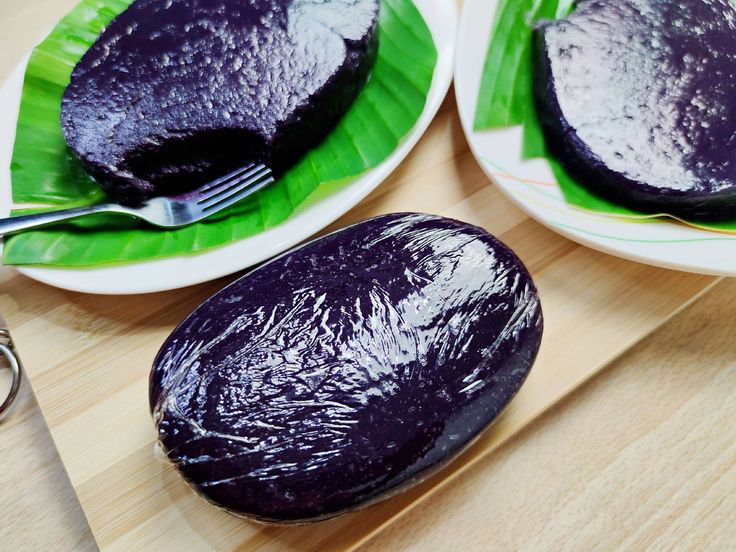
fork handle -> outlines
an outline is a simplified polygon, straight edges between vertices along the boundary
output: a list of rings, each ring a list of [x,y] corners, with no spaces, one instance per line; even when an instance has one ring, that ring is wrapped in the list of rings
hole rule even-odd
[[[38,227],[50,225],[96,213],[107,212],[113,212],[127,214],[132,214],[130,210],[120,205],[112,204],[97,204],[84,207],[18,216],[4,219],[0,219],[0,236],[4,236],[10,234]]]

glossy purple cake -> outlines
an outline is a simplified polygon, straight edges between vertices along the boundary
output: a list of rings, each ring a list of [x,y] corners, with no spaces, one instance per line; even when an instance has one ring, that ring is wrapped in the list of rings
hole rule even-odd
[[[263,161],[279,173],[324,138],[355,100],[368,78],[377,54],[378,0],[136,0],[108,26],[75,68],[62,102],[62,127],[70,148],[113,199],[126,204],[138,204],[150,196],[184,192],[249,161]]]
[[[460,222],[431,215],[395,214],[368,220],[307,244],[260,267],[207,300],[175,330],[158,353],[150,379],[150,404],[162,448],[188,482],[208,500],[238,515],[276,523],[300,523],[330,518],[381,500],[419,482],[464,450],[502,411],[522,385],[536,357],[542,334],[542,314],[538,294],[528,273],[514,253],[482,229]]]
[[[550,148],[580,182],[594,191],[634,209],[693,218],[736,218],[736,5],[730,0],[582,0],[569,18],[542,24],[537,30],[536,98]]]

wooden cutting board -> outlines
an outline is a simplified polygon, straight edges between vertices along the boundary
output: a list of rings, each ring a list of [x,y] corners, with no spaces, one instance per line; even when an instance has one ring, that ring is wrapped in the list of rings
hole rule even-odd
[[[154,457],[154,432],[147,405],[147,377],[155,352],[174,326],[202,301],[233,278],[190,288],[147,296],[103,297],[64,292],[32,281],[12,271],[0,271],[0,309],[8,321],[49,428],[100,547],[116,550],[173,550],[185,548],[337,550],[352,549],[382,529],[517,432],[713,285],[714,278],[652,268],[594,252],[556,235],[523,215],[485,178],[468,151],[451,95],[419,146],[392,177],[334,227],[342,226],[371,216],[394,211],[424,211],[454,217],[485,227],[513,248],[530,269],[540,290],[547,324],[542,349],[531,376],[507,411],[476,445],[438,475],[406,494],[356,514],[312,526],[286,528],[262,526],[230,516],[199,499],[167,464]]]

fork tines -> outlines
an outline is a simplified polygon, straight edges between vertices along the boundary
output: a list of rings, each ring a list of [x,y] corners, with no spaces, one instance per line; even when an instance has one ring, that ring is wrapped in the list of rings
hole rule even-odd
[[[262,164],[251,163],[232,172],[210,183],[200,191],[200,196],[197,203],[204,212],[216,208],[221,209],[239,201],[274,182],[274,178],[270,168]]]

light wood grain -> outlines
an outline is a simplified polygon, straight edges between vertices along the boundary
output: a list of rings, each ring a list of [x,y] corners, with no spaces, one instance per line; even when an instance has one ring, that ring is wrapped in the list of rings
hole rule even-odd
[[[226,516],[197,498],[167,465],[157,462],[152,453],[153,432],[146,405],[146,380],[150,364],[160,343],[177,322],[228,279],[180,291],[144,297],[110,298],[88,296],[60,291],[31,281],[7,269],[0,272],[0,309],[8,318],[48,424],[99,544],[112,549],[243,548],[322,550],[352,548],[393,522],[433,490],[450,488],[446,484],[513,435],[643,337],[653,331],[714,283],[715,279],[653,269],[586,250],[533,223],[501,197],[482,174],[467,150],[454,109],[453,98],[449,98],[421,145],[385,184],[337,224],[341,225],[386,211],[411,210],[442,213],[484,226],[515,248],[530,268],[542,293],[547,329],[539,361],[527,384],[502,419],[478,444],[444,472],[406,495],[355,515],[307,528],[266,528]],[[71,2],[26,1],[0,29],[8,30],[27,21],[40,31],[48,27]]]
[[[50,437],[42,414],[36,402],[30,387],[27,382],[23,387],[12,412],[5,422],[0,423],[0,517],[0,550],[96,550],[95,544],[76,496]]]
[[[736,426],[728,421],[734,416],[734,331],[722,320],[732,320],[736,314],[736,282],[728,280],[614,364],[598,378],[509,443],[366,546],[365,551],[408,550],[454,550],[461,544],[464,550],[572,550],[609,549],[635,533],[659,546],[670,536],[685,550],[727,550],[734,540],[733,469],[736,461],[723,442],[736,443]],[[7,424],[0,426],[0,449],[2,456],[0,507],[6,521],[0,525],[0,548],[16,550],[78,549],[77,538],[87,530],[38,411],[29,393]],[[661,484],[680,490],[656,499],[656,508],[638,512],[634,509],[647,497],[655,496]],[[689,427],[682,447],[679,430]],[[705,439],[694,444],[691,437],[700,433]],[[579,537],[592,525],[594,532]]]

